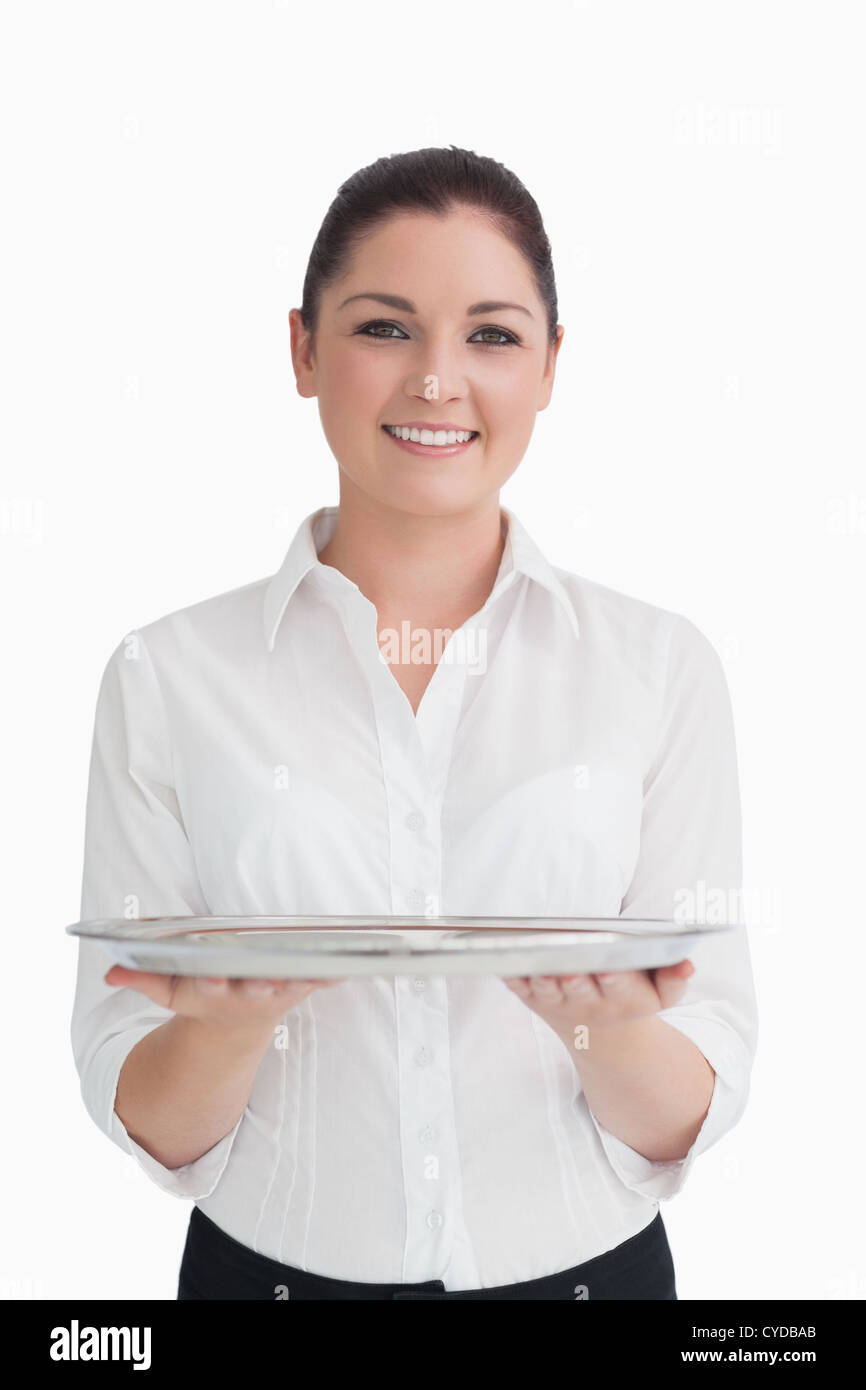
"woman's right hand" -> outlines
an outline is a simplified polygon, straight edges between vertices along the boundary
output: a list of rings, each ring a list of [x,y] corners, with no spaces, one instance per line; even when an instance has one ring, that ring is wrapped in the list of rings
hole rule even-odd
[[[159,974],[134,970],[115,964],[104,977],[108,985],[131,988],[145,995],[159,1005],[179,1015],[222,1026],[236,1027],[241,1030],[260,1027],[276,1021],[315,990],[339,984],[342,980],[222,979]]]

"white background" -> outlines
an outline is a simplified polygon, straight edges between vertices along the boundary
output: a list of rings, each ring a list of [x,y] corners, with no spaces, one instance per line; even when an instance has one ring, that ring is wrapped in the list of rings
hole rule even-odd
[[[341,180],[383,154],[452,143],[495,157],[517,172],[540,205],[553,246],[564,335],[554,397],[503,496],[555,564],[692,618],[722,655],[734,704],[744,813],[747,902],[762,1028],[749,1105],[741,1124],[698,1162],[681,1196],[662,1205],[683,1298],[864,1298],[863,1240],[864,680],[866,481],[864,474],[864,101],[860,5],[769,0],[432,4],[144,3],[94,3],[6,3],[2,23],[2,496],[4,911],[2,1226],[0,1295],[173,1299],[190,1204],[162,1193],[94,1127],[81,1104],[68,1037],[77,947],[62,929],[78,917],[86,785],[97,683],[109,653],[127,632],[178,608],[275,572],[301,519],[337,497],[336,469],[312,402],[296,395],[289,354],[288,309],[298,305],[310,245]]]

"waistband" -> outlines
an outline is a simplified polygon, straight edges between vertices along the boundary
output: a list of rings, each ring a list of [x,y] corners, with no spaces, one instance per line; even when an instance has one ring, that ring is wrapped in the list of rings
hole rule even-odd
[[[196,1206],[192,1210],[181,1266],[178,1299],[256,1299],[273,1301],[340,1300],[513,1300],[676,1299],[673,1263],[660,1210],[644,1229],[616,1247],[574,1267],[530,1281],[473,1289],[447,1290],[442,1279],[406,1284],[358,1283],[304,1271],[263,1256],[229,1236]]]

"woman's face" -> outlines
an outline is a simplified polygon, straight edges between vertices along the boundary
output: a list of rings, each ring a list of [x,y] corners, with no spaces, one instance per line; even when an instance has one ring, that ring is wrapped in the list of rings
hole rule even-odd
[[[317,398],[325,435],[341,470],[343,486],[356,489],[371,503],[417,515],[448,515],[477,509],[494,496],[520,463],[532,433],[536,415],[550,400],[562,327],[554,349],[548,345],[546,313],[522,254],[481,215],[464,209],[444,217],[399,214],[392,218],[360,244],[346,274],[323,294],[314,349],[295,309],[290,314],[293,362],[300,395]],[[415,451],[401,446],[384,428],[421,422],[434,430],[443,424],[479,433],[466,448]]]

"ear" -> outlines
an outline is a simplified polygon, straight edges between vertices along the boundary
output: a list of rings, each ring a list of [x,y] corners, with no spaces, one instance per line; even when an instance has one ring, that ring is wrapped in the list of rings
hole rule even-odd
[[[303,324],[299,309],[293,308],[289,313],[290,334],[292,363],[298,392],[302,397],[309,398],[316,396],[315,381],[315,365],[310,334]]]
[[[548,359],[540,385],[538,411],[546,408],[551,399],[555,374],[556,361],[564,334],[564,325],[557,325],[556,343],[548,349]]]

